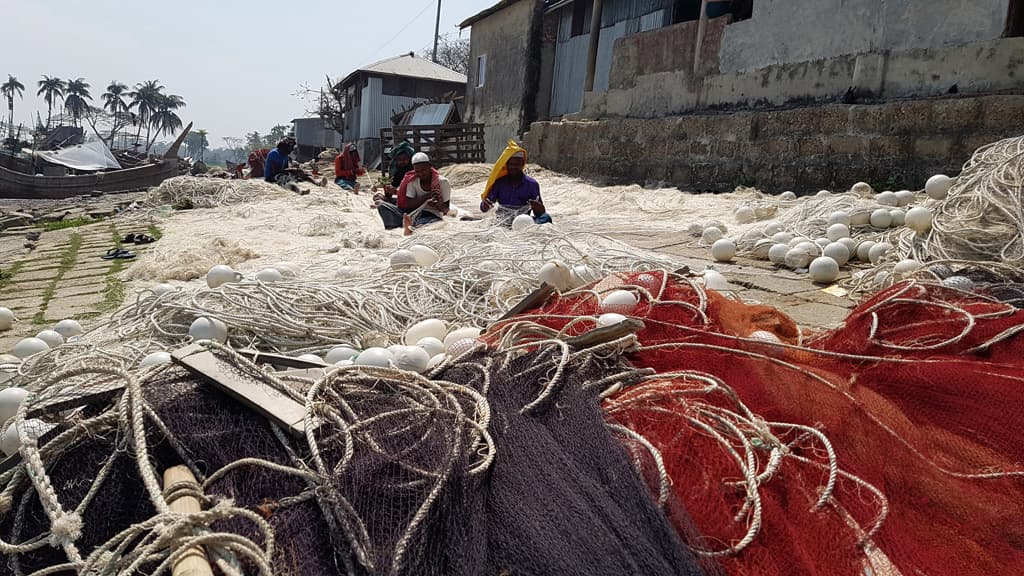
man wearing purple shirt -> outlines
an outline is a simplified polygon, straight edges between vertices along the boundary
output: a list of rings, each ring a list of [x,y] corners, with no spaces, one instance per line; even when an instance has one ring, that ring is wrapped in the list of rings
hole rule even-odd
[[[487,213],[497,202],[496,222],[506,227],[511,227],[512,220],[520,214],[526,214],[532,210],[535,223],[540,224],[551,223],[551,217],[547,214],[540,195],[539,183],[534,179],[526,175],[523,171],[525,160],[523,153],[518,153],[510,158],[506,164],[507,175],[497,180],[492,187],[486,198],[480,203],[480,210]]]

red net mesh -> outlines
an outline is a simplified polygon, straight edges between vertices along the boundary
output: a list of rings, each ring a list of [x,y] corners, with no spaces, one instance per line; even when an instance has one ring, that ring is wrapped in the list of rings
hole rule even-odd
[[[732,574],[862,574],[868,562],[878,574],[1024,574],[1024,471],[1020,425],[1024,411],[1024,312],[978,296],[932,285],[902,283],[879,293],[852,312],[843,327],[800,342],[800,332],[790,318],[770,307],[746,305],[690,284],[685,278],[656,271],[609,278],[589,291],[560,296],[510,322],[532,321],[574,336],[595,327],[593,317],[601,313],[598,293],[613,289],[633,290],[641,302],[627,314],[646,323],[637,337],[643,347],[629,356],[635,366],[654,368],[660,376],[608,397],[605,407],[610,420],[632,429],[661,452],[673,495],[684,507],[701,534],[696,536],[680,523],[681,535]]]

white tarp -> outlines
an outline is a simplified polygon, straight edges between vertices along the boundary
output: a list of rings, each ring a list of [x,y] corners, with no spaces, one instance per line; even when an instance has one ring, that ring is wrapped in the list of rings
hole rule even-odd
[[[61,149],[56,151],[39,151],[35,153],[37,157],[47,162],[60,165],[80,171],[97,171],[107,169],[120,169],[121,167],[104,143],[97,141]]]

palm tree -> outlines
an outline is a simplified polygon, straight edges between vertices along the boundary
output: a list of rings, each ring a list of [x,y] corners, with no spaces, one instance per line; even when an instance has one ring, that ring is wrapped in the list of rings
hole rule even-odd
[[[14,96],[16,95],[23,99],[24,85],[18,81],[15,77],[9,75],[9,80],[0,86],[0,91],[7,99],[10,116],[10,135],[13,136],[13,122]]]
[[[199,152],[199,160],[202,161],[204,160],[204,154],[205,150],[209,143],[207,137],[208,131],[204,129],[198,129],[193,132],[198,136]]]
[[[141,129],[145,125],[147,129],[147,136],[146,141],[148,142],[152,125],[151,120],[153,115],[158,109],[160,97],[163,95],[164,86],[160,85],[159,80],[152,80],[137,84],[134,91],[128,94],[132,101],[129,108],[135,108],[137,112],[138,126],[136,141],[137,144],[141,134]]]
[[[151,141],[149,138],[149,128],[147,128],[147,151],[152,147],[157,137],[161,134],[168,134],[173,133],[182,128],[183,124],[180,118],[175,111],[185,106],[184,100],[179,95],[172,95],[158,94],[155,100],[155,105],[156,109],[150,116],[150,126],[155,132]]]
[[[114,118],[114,128],[119,127],[117,120],[119,116],[123,118],[130,113],[129,109],[129,105],[125,98],[128,94],[128,85],[113,80],[108,86],[105,93],[101,96],[104,102],[103,109],[107,110]],[[113,130],[109,138],[112,144],[117,134]]]
[[[50,77],[45,75],[37,83],[38,87],[37,96],[43,96],[44,100],[48,105],[48,114],[46,126],[48,130],[51,124],[52,112],[52,107],[56,98],[61,98],[63,107],[63,99],[66,87],[65,83],[62,79],[55,77]]]
[[[89,91],[90,85],[82,78],[68,81],[66,87],[66,95],[64,105],[67,110],[72,116],[74,124],[77,126],[81,117],[87,112],[90,105],[86,101],[91,101],[92,97]]]

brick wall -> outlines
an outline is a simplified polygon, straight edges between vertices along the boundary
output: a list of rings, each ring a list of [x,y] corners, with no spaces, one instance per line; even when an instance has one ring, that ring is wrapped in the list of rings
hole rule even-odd
[[[832,104],[780,110],[695,114],[649,119],[618,118],[590,121],[533,124],[524,141],[533,162],[557,171],[619,181],[663,181],[688,190],[731,190],[738,185],[754,185],[767,192],[795,191],[808,194],[823,188],[844,190],[857,181],[866,181],[880,189],[921,188],[928,176],[938,173],[956,174],[975,149],[990,142],[1024,133],[1024,95],[994,95],[990,96],[900,101],[871,105]]]

